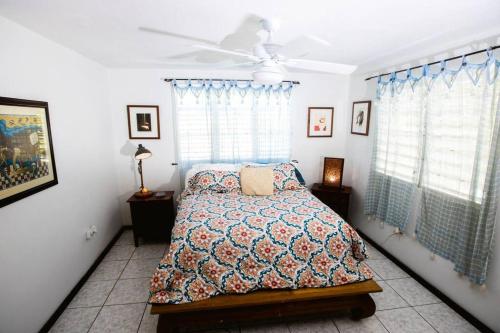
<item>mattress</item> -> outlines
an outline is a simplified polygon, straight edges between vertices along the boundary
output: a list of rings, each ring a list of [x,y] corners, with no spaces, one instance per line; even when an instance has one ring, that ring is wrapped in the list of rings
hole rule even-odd
[[[281,191],[269,196],[245,196],[241,192],[221,193],[185,192],[181,197],[170,246],[168,252],[157,267],[151,280],[149,302],[177,304],[196,301],[222,294],[245,293],[259,289],[273,289],[336,286],[372,278],[372,272],[363,260],[367,258],[364,242],[352,227],[329,208],[312,195],[304,186],[297,190]]]

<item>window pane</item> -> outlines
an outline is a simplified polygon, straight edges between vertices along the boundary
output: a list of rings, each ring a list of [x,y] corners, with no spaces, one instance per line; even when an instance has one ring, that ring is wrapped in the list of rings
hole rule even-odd
[[[207,162],[220,162],[235,163],[247,161],[268,162],[288,160],[290,156],[290,128],[289,101],[282,92],[267,92],[253,93],[252,90],[243,95],[240,90],[232,89],[221,94],[203,91],[197,98],[189,90],[182,98],[176,94],[176,106],[177,138],[181,163],[188,166],[194,163]]]
[[[400,93],[391,97],[390,93],[386,93],[377,103],[376,109],[378,120],[378,129],[376,147],[376,171],[396,177],[409,182],[416,183],[418,174],[420,142],[421,140],[421,115],[420,110],[422,102],[418,97],[422,92],[418,90],[414,93],[409,85],[406,85]]]
[[[487,92],[492,89],[490,85],[475,86],[463,70],[457,77],[452,89],[448,88],[443,80],[437,80],[428,96],[427,110],[426,143],[424,160],[422,185],[435,190],[480,203],[485,179],[493,126],[492,120],[483,111],[487,103],[491,103],[493,95]]]

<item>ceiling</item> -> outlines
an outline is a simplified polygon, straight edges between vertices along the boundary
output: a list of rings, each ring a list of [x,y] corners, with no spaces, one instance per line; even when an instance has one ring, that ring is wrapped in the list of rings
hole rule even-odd
[[[106,0],[0,0],[0,15],[16,22],[109,67],[221,68],[236,62],[246,61],[235,57],[221,57],[209,51],[196,51],[191,46],[192,42],[178,38],[142,31],[138,27],[145,27],[193,36],[218,43],[223,47],[233,49],[249,49],[260,38],[256,31],[255,24],[259,17],[279,19],[281,28],[274,35],[276,43],[286,43],[303,34],[313,34],[333,44],[330,48],[307,45],[307,59],[320,60],[359,65],[361,71],[366,72],[382,68],[396,61],[404,61],[452,47],[458,47],[463,42],[500,35],[500,0],[428,0],[412,1],[390,0],[365,1],[355,0],[302,0],[298,1],[286,0],[176,0],[122,0],[118,1]]]

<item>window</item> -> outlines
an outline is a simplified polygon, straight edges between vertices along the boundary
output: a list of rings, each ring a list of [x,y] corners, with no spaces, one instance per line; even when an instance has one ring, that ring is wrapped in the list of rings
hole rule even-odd
[[[378,102],[378,133],[376,145],[376,171],[430,189],[467,200],[481,203],[491,144],[494,118],[481,110],[494,102],[492,88],[487,86],[483,89],[475,86],[465,73],[459,73],[453,85],[453,89],[449,88],[443,80],[436,80],[430,92],[424,83],[412,88],[408,82],[399,92],[392,95],[386,92]]]
[[[500,184],[500,111],[500,63],[489,49],[486,60],[481,63],[470,63],[463,57],[457,65],[450,69],[445,61],[441,62],[437,70],[430,71],[429,66],[424,66],[420,75],[414,75],[410,69],[401,78],[392,73],[388,80],[379,78],[377,92],[380,98],[376,105],[377,135],[369,181],[364,204],[364,213],[405,231],[411,217],[415,216],[415,239],[432,252],[452,261],[456,271],[465,275],[474,283],[482,284],[486,281],[488,258],[493,241]]]
[[[184,170],[197,163],[236,163],[249,161],[265,163],[289,160],[290,156],[290,126],[289,103],[290,90],[293,86],[274,88],[268,91],[264,87],[257,89],[250,85],[243,89],[236,86],[227,87],[220,89],[210,88],[199,91],[189,89],[185,91],[177,86],[175,101],[176,133],[178,142],[178,153],[181,165]]]

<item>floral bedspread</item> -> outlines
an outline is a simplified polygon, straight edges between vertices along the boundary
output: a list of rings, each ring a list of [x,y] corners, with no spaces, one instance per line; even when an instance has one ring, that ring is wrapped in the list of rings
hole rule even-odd
[[[226,193],[191,193],[182,197],[172,235],[172,241],[167,255],[162,259],[151,280],[149,302],[154,303],[183,303],[205,299],[218,294],[241,293],[267,288],[289,288],[334,286],[372,278],[372,272],[362,260],[366,258],[365,245],[354,229],[329,208],[319,201],[306,188],[293,191],[283,191],[265,197],[245,196],[238,192]]]

